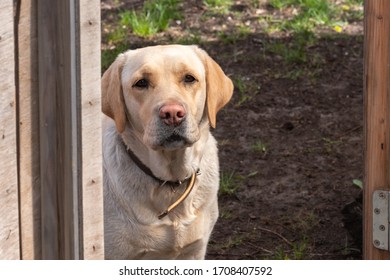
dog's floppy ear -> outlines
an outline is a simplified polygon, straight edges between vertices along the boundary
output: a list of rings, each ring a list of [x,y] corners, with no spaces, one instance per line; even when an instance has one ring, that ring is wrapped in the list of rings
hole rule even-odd
[[[219,110],[223,108],[228,102],[232,96],[234,87],[232,82],[230,78],[226,76],[221,68],[206,52],[196,47],[195,49],[202,59],[205,66],[206,74],[206,87],[207,95],[206,99],[208,116],[211,127],[216,128],[216,116]]]
[[[125,60],[125,54],[120,54],[107,70],[103,74],[101,87],[102,93],[102,109],[103,113],[112,118],[115,122],[117,130],[120,134],[124,131],[126,123],[126,119],[125,106],[123,98],[122,88],[121,81],[121,75],[123,67]]]

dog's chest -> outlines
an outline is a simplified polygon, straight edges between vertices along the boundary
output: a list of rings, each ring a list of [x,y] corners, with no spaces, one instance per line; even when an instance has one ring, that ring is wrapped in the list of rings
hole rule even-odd
[[[159,224],[152,224],[143,229],[143,233],[148,236],[143,236],[145,241],[150,240],[142,244],[138,243],[140,247],[138,251],[142,253],[136,258],[147,259],[151,259],[168,258],[172,259],[179,258],[184,255],[190,255],[194,252],[198,251],[202,246],[205,233],[201,232],[204,227],[200,225],[201,219],[197,218],[194,219],[190,222],[187,220],[176,219],[172,221],[169,217],[165,217],[167,220]]]

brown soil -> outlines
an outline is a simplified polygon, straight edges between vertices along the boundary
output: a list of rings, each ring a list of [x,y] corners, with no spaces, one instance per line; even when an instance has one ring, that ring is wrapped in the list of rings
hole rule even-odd
[[[268,47],[278,43],[289,47],[294,37],[290,34],[267,35],[263,32],[261,23],[254,19],[258,14],[275,12],[264,7],[256,9],[251,8],[242,1],[233,7],[240,16],[237,20],[237,14],[203,16],[206,12],[200,1],[185,1],[183,8],[184,17],[165,32],[145,39],[128,34],[128,48],[176,42],[180,36],[200,36],[200,45],[215,59],[235,82],[236,87],[232,102],[218,114],[217,127],[213,132],[219,143],[220,166],[223,176],[232,175],[232,184],[238,188],[234,193],[220,195],[220,216],[211,238],[206,259],[360,259],[362,255],[361,191],[351,180],[363,178],[363,131],[363,109],[362,22],[352,23],[343,35],[318,33],[316,42],[305,48],[306,61],[286,63],[282,56]],[[103,37],[103,48],[115,48],[106,39],[107,33],[111,32],[119,10],[127,9],[142,1],[129,1],[125,3],[107,0],[102,3]],[[230,36],[238,22],[247,24],[249,31],[244,35]]]

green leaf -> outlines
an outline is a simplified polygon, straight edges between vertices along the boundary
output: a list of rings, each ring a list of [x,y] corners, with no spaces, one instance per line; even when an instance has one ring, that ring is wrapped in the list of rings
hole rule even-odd
[[[352,181],[354,185],[355,185],[361,189],[363,189],[363,182],[361,180],[357,179],[353,179]]]

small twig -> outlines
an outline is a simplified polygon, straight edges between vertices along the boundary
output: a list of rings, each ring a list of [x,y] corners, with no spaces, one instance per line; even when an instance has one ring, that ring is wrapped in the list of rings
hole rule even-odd
[[[292,242],[291,242],[283,236],[280,234],[276,232],[269,229],[264,228],[260,227],[257,227],[258,230],[259,228],[259,230],[271,233],[277,236],[284,241],[290,246],[293,246]]]
[[[359,125],[353,128],[348,130],[339,136],[339,140],[340,139],[344,137],[353,132],[362,128],[362,125]]]
[[[208,252],[207,255],[210,256],[217,256],[232,257],[244,257],[249,255],[246,254],[238,254],[222,253],[216,253],[218,252],[212,253]]]

